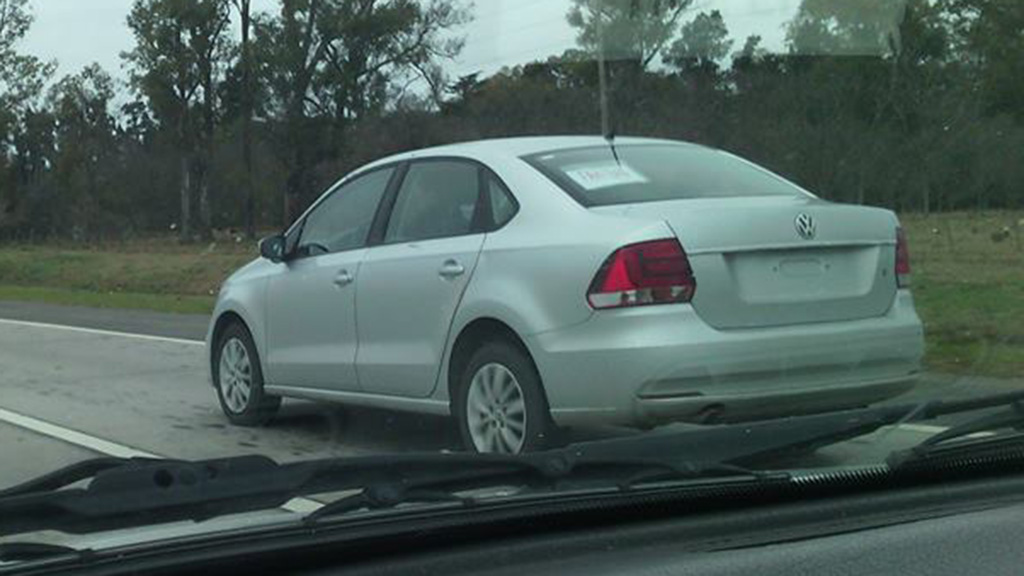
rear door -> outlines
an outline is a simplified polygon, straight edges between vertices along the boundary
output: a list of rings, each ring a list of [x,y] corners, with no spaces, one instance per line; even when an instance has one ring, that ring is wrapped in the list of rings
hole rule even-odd
[[[268,382],[279,385],[353,391],[358,389],[356,370],[355,284],[366,249],[366,243],[380,203],[395,171],[390,167],[358,177],[330,194],[308,214],[300,226],[292,258],[269,280],[266,306],[267,322],[267,356]]]
[[[412,397],[426,397],[433,391],[453,316],[476,266],[483,243],[488,211],[483,210],[482,169],[467,160],[433,159],[412,162],[398,191],[382,243],[369,249],[360,269],[356,301],[359,346],[356,365],[362,389],[368,393]]]

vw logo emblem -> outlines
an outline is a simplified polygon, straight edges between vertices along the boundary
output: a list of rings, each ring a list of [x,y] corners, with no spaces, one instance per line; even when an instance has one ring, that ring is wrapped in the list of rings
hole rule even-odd
[[[816,238],[816,224],[814,220],[810,215],[804,214],[799,214],[795,220],[795,226],[796,230],[801,237],[806,240],[810,240]]]

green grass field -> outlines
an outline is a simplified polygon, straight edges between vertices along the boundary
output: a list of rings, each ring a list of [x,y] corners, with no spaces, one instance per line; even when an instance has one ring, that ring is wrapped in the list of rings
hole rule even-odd
[[[936,371],[1011,377],[1024,377],[1024,234],[1024,212],[990,212],[930,216],[905,215],[902,220],[908,232],[912,262],[915,300],[927,332],[928,365]]]
[[[937,216],[904,215],[902,219],[910,240],[915,298],[927,331],[928,368],[945,372],[1011,377],[1024,375],[1024,212],[951,213]],[[256,255],[254,243],[226,239],[207,245],[181,245],[171,237],[86,248],[57,245],[0,247],[0,300],[23,300],[113,308],[138,308],[184,313],[208,313],[223,278]]]
[[[200,245],[182,245],[168,237],[121,245],[108,245],[85,248],[56,245],[0,247],[0,299],[40,301],[55,303],[117,308],[138,308],[185,313],[202,313],[211,311],[220,283],[233,271],[256,256],[254,243],[229,241]]]

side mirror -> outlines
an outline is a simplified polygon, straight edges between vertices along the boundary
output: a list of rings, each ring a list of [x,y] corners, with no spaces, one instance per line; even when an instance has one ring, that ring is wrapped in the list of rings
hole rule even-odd
[[[275,235],[262,239],[259,244],[259,248],[261,257],[276,263],[282,262],[285,258],[285,237],[282,235]]]

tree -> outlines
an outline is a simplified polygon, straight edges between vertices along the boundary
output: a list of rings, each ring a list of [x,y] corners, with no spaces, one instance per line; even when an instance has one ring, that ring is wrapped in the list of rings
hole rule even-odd
[[[122,55],[131,68],[133,87],[147,99],[157,121],[166,128],[173,128],[177,142],[180,170],[181,238],[191,240],[192,198],[195,189],[199,190],[202,233],[209,234],[210,224],[208,170],[209,147],[216,120],[216,85],[219,73],[218,66],[229,47],[225,34],[230,19],[226,0],[136,0],[126,21],[136,40],[136,49]]]
[[[577,44],[591,55],[602,53],[606,59],[629,61],[644,70],[658,57],[677,32],[677,24],[682,15],[692,4],[692,0],[573,0],[567,16],[568,23],[577,30]]]
[[[685,72],[698,72],[711,76],[717,75],[722,61],[729,55],[733,42],[729,37],[729,33],[720,11],[716,10],[709,13],[700,13],[693,20],[682,25],[680,36],[672,45],[665,58],[666,62]]]
[[[481,81],[479,72],[473,73],[461,76],[447,87],[447,93],[451,95],[453,99],[446,103],[445,109],[448,111],[455,111],[460,109],[466,105],[469,101],[479,94],[484,85],[484,81]]]
[[[597,63],[599,86],[601,133],[611,135],[623,128],[617,122],[630,116],[642,104],[647,69],[676,34],[678,21],[694,0],[573,0],[567,15],[568,24],[577,29],[577,45]],[[618,114],[613,119],[613,111]]]
[[[130,202],[117,193],[124,184],[112,170],[117,164],[117,128],[109,108],[115,95],[113,79],[98,65],[94,63],[77,74],[67,76],[50,89],[47,105],[55,120],[56,148],[51,171],[58,200],[55,204],[66,221],[60,223],[64,229],[80,237],[89,235],[90,228],[98,219],[119,208],[124,209]],[[122,206],[114,207],[116,202],[123,202]]]
[[[289,171],[284,204],[285,224],[289,223],[296,204],[304,201],[313,187],[312,166],[327,159],[342,146],[344,131],[356,120],[383,112],[411,75],[416,75],[434,85],[432,92],[440,94],[444,84],[437,77],[438,62],[454,57],[462,47],[462,39],[445,36],[445,32],[465,22],[468,15],[451,0],[282,0],[280,11],[274,19],[257,25],[257,42],[265,45],[259,52],[266,54],[270,100],[277,107],[283,130],[282,144]]]
[[[803,0],[796,16],[787,26],[787,39],[791,53],[805,55],[885,56],[899,50],[899,27],[904,17],[906,1],[880,0]]]
[[[254,106],[253,100],[255,89],[253,79],[253,62],[251,40],[252,18],[250,0],[233,0],[234,5],[239,14],[241,29],[240,65],[242,78],[240,95],[242,119],[242,150],[245,179],[245,226],[247,238],[251,240],[255,238],[255,195],[252,177],[252,129]]]
[[[207,0],[198,2],[193,6],[194,18],[189,21],[192,26],[192,48],[195,52],[197,66],[199,71],[202,97],[201,104],[202,115],[201,126],[198,131],[200,153],[195,160],[195,168],[198,179],[201,231],[204,239],[212,238],[212,217],[210,193],[211,187],[211,159],[213,155],[213,142],[218,119],[218,85],[222,81],[224,65],[230,58],[232,44],[226,33],[230,20],[230,6],[228,0]]]
[[[265,70],[272,108],[276,107],[284,135],[279,141],[288,166],[287,184],[282,197],[282,226],[291,224],[294,203],[308,187],[309,169],[317,143],[307,135],[313,130],[308,118],[313,79],[324,58],[327,38],[321,38],[318,26],[319,20],[323,15],[324,0],[282,0],[278,16],[265,22],[256,22],[256,38],[266,62]]]
[[[957,41],[954,48],[958,60],[973,63],[975,80],[990,112],[1014,115],[1018,121],[1024,121],[1024,106],[1020,97],[1024,89],[1024,42],[1024,3],[1017,0],[943,0],[939,3],[945,20],[949,22]]]
[[[339,0],[332,5],[332,18],[321,20],[322,36],[325,40],[326,69],[313,87],[322,109],[329,110],[339,124],[382,112],[399,84],[412,74],[426,82],[438,102],[444,89],[443,75],[439,75],[439,62],[456,58],[465,43],[462,38],[444,36],[445,32],[466,22],[469,16],[450,0]]]
[[[5,149],[0,152],[0,228],[17,223],[23,219],[20,189],[25,188],[36,173],[36,169],[46,165],[41,155],[29,163],[17,158],[19,147],[34,138],[26,138],[26,134],[35,132],[25,124],[36,113],[34,107],[55,67],[55,63],[46,63],[32,56],[21,54],[17,45],[30,29],[33,19],[28,7],[28,0],[0,0],[0,141]],[[39,127],[40,123],[34,121],[33,126]],[[13,149],[15,157],[10,157]],[[34,150],[40,147],[32,146]]]
[[[0,98],[4,111],[9,113],[24,110],[25,106],[32,104],[42,92],[43,87],[50,77],[55,67],[55,63],[44,63],[36,57],[19,53],[17,44],[28,32],[34,20],[28,8],[28,0],[0,0]]]

